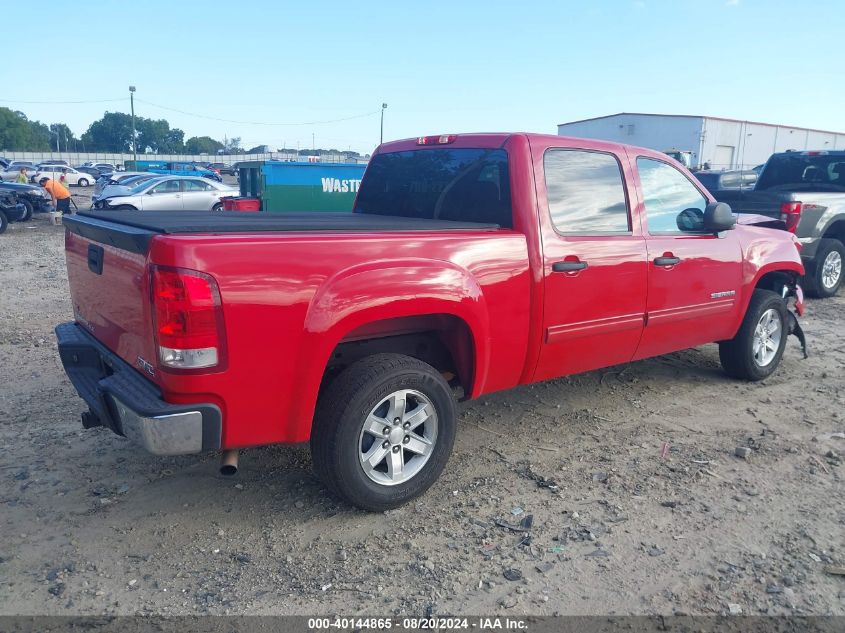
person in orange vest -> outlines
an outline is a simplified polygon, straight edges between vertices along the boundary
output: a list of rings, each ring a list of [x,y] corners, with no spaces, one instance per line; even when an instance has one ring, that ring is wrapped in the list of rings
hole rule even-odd
[[[56,210],[63,214],[70,213],[70,203],[71,195],[69,191],[64,185],[49,178],[44,177],[40,179],[39,184],[47,190],[50,194],[54,203]]]

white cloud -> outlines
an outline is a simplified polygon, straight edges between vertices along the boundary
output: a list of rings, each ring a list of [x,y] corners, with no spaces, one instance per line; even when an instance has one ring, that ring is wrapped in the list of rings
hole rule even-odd
[[[726,0],[725,5],[726,6],[735,6],[739,5],[740,1],[741,0]]]
[[[646,7],[646,2],[643,0],[635,0],[633,3],[634,8],[638,9],[642,9]]]

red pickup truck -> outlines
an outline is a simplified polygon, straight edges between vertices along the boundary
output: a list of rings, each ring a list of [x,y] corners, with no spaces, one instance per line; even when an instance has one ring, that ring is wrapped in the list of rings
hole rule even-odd
[[[738,225],[728,206],[716,202],[688,171],[662,153],[605,142],[534,134],[474,134],[426,137],[383,144],[369,162],[352,214],[268,214],[92,211],[65,218],[67,264],[75,321],[57,327],[60,356],[68,375],[91,410],[82,416],[85,427],[106,426],[160,455],[228,450],[268,444],[310,441],[315,471],[331,490],[364,509],[382,510],[400,505],[431,487],[446,464],[456,432],[456,400],[716,342],[727,374],[758,381],[776,370],[791,332],[804,339],[793,311],[802,312],[800,247],[791,233],[754,224],[754,217]]]

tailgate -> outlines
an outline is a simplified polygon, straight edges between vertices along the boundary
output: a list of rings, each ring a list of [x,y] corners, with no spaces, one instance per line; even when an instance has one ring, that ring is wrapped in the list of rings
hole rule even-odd
[[[132,366],[138,368],[145,368],[144,361],[153,362],[155,358],[149,300],[149,284],[146,269],[147,250],[154,233],[123,225],[82,217],[65,216],[66,234],[66,255],[69,285],[75,320],[98,340]]]

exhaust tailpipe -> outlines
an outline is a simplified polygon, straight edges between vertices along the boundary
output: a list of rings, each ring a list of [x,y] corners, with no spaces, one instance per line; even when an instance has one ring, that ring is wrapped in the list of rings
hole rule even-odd
[[[225,450],[222,455],[220,470],[220,473],[225,476],[234,476],[238,470],[239,450]]]

